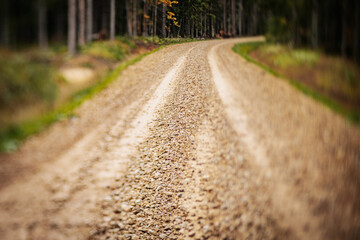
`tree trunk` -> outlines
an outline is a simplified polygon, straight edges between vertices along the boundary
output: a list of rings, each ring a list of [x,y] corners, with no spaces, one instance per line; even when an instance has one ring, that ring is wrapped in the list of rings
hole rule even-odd
[[[202,39],[203,35],[203,17],[201,13],[200,18],[200,36]]]
[[[226,35],[227,32],[227,28],[226,23],[227,19],[226,12],[226,0],[223,0],[223,5],[224,3],[223,10],[223,30]]]
[[[238,26],[239,36],[242,36],[242,32],[243,18],[243,0],[240,0],[239,5],[239,22]]]
[[[185,32],[186,37],[190,37],[191,31],[190,20],[188,19],[186,19],[186,29],[185,27],[186,34]]]
[[[356,1],[355,14],[355,23],[354,46],[354,61],[358,62],[360,61],[359,44],[360,38],[359,40],[360,24],[360,5],[359,1]]]
[[[133,36],[132,25],[131,9],[130,6],[130,0],[126,0],[125,2],[126,6],[127,20],[127,29],[129,37],[132,37]]]
[[[108,36],[108,22],[109,18],[108,13],[108,2],[106,1],[101,1],[102,5],[102,16],[101,27],[100,38],[101,40],[107,38]]]
[[[235,0],[231,0],[231,10],[232,26],[232,33],[231,31],[232,36],[235,36],[236,34],[236,15],[235,13],[236,9]]]
[[[144,5],[143,12],[144,10],[143,19],[143,36],[148,36],[148,25],[147,12],[148,8],[147,4],[147,0],[144,0]]]
[[[78,5],[79,3],[79,27],[78,38],[78,42],[80,46],[85,44],[85,0],[79,0]]]
[[[157,36],[157,11],[158,9],[157,4],[157,0],[154,0],[154,24],[153,29],[154,27],[153,32],[153,36]]]
[[[318,0],[315,0],[314,3],[314,5],[312,9],[311,22],[311,40],[313,48],[317,49],[318,47]]]
[[[299,22],[298,11],[295,5],[296,4],[292,4],[292,14],[293,20],[292,33],[292,37],[293,43],[295,46],[299,46],[301,45],[299,33],[298,28],[299,30]]]
[[[242,31],[243,27],[243,23],[244,15],[243,11],[244,9],[243,3],[242,1],[244,0],[240,0],[239,5],[239,36],[242,36],[243,30]]]
[[[93,0],[87,0],[87,24],[86,22],[87,28],[87,42],[91,42],[92,41],[93,27]]]
[[[347,42],[346,33],[346,29],[347,25],[346,20],[347,7],[346,0],[343,0],[342,3],[342,32],[341,49],[341,54],[344,59],[346,56],[346,40]]]
[[[137,37],[137,0],[133,0],[133,36],[136,37]]]
[[[110,19],[110,40],[113,41],[115,40],[115,6],[116,8],[115,4],[115,0],[109,0],[111,1],[110,12],[111,10]]]
[[[253,35],[257,35],[257,27],[258,15],[257,17],[258,13],[258,3],[256,2],[254,3],[253,14],[253,31],[252,29]]]
[[[215,32],[214,19],[215,18],[211,17],[211,37],[214,38],[215,36]]]
[[[205,9],[205,13],[204,20],[205,21],[204,24],[205,22],[204,27],[204,34],[205,36],[203,37],[207,37],[207,26],[208,28],[207,21],[207,13]]]
[[[65,37],[65,30],[66,32],[64,25],[64,21],[66,24],[66,19],[64,13],[61,11],[56,13],[56,20],[55,33],[55,37],[57,41],[63,41]]]
[[[47,26],[47,18],[46,14],[47,10],[46,6],[43,0],[38,0],[38,35],[39,47],[42,49],[47,49],[48,47]]]
[[[2,34],[2,42],[4,46],[9,46],[10,42],[10,32],[9,23],[10,25],[9,16],[9,0],[2,0],[4,1],[3,4],[4,8],[2,12],[3,17],[2,26],[3,31]]]
[[[76,0],[68,0],[68,52],[71,56],[75,54],[76,52],[76,4]]]
[[[162,9],[162,37],[165,38],[166,36],[166,4],[163,3],[162,6],[163,4]]]
[[[211,26],[211,36],[213,39],[215,35],[214,20],[214,19],[212,15],[210,16],[211,18],[210,22]],[[212,14],[213,12],[213,6],[211,2],[210,6],[210,10]]]
[[[191,38],[193,39],[195,37],[194,34],[195,28],[193,20],[191,20]]]

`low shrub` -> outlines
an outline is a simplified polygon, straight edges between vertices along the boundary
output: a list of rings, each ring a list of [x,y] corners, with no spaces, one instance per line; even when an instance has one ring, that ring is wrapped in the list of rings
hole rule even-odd
[[[53,79],[54,73],[51,67],[47,61],[43,59],[38,59],[34,61],[34,59],[30,59],[24,56],[18,55],[0,55],[0,108],[3,109],[11,108],[20,104],[30,104],[39,101],[44,101],[51,103],[55,101],[58,89]]]
[[[128,45],[118,40],[114,41],[103,41],[93,42],[84,46],[81,48],[81,52],[87,54],[97,57],[113,60],[120,61],[124,59],[126,54],[130,52],[131,47]]]

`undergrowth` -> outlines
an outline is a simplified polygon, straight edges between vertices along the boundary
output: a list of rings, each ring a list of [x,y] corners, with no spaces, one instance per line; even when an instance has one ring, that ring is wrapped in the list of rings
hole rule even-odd
[[[54,79],[54,71],[49,64],[46,58],[38,59],[35,57],[29,58],[18,54],[12,55],[0,54],[0,109],[4,109],[13,108],[18,105],[25,104],[32,102],[44,101],[50,103],[50,104],[54,102],[56,98],[58,89]]]
[[[43,130],[54,122],[64,120],[74,115],[74,110],[78,107],[85,101],[91,98],[97,93],[107,87],[110,83],[116,79],[120,72],[128,66],[139,61],[145,56],[160,49],[166,45],[198,41],[198,39],[169,38],[147,37],[139,37],[134,39],[124,36],[122,37],[117,37],[114,42],[106,41],[100,41],[87,44],[80,48],[80,53],[112,61],[120,61],[124,60],[126,55],[131,53],[131,50],[138,48],[140,46],[146,46],[151,45],[157,47],[155,50],[141,55],[134,59],[123,63],[114,70],[110,72],[103,78],[94,85],[76,92],[70,100],[58,108],[38,117],[25,121],[0,128],[0,152],[10,152],[15,151],[24,139]],[[0,71],[2,63],[10,74],[7,75],[12,76],[11,72],[14,68],[7,65],[16,64],[20,64],[22,69],[19,73],[24,72],[30,76],[26,79],[36,79],[36,81],[23,80],[26,84],[33,83],[40,85],[35,92],[32,87],[27,86],[21,87],[15,87],[15,91],[11,97],[1,93],[0,100],[4,102],[4,105],[8,105],[12,96],[17,102],[26,101],[24,92],[29,91],[29,95],[35,95],[49,101],[54,101],[56,97],[57,87],[52,81],[54,74],[56,82],[59,77],[50,66],[38,65],[34,62],[27,61],[18,63],[11,63],[7,59],[1,62],[0,58]],[[59,45],[50,50],[55,54],[64,54],[64,47]],[[18,73],[14,73],[14,78],[23,79]],[[91,68],[91,64],[87,64],[83,67]],[[12,79],[7,82],[18,82]],[[0,85],[0,91],[3,91],[3,86]]]
[[[102,58],[119,61],[123,60],[128,53],[130,52],[131,48],[132,47],[130,43],[128,44],[118,40],[116,40],[112,42],[110,41],[102,41],[94,42],[87,44],[82,47],[81,48],[81,52],[85,54],[88,54],[92,56]]]
[[[314,66],[320,61],[320,57],[318,53],[309,50],[299,49],[290,50],[280,45],[270,45],[263,42],[253,42],[249,43],[236,44],[232,50],[240,55],[248,61],[257,65],[266,71],[289,82],[293,86],[300,91],[305,94],[320,102],[334,111],[340,114],[353,123],[360,124],[360,112],[355,109],[350,109],[344,105],[334,97],[328,96],[314,89],[310,86],[304,84],[297,79],[294,79],[278,71],[277,68],[281,69],[285,69],[289,67],[293,67],[300,71],[304,71],[304,66]],[[348,90],[352,88],[357,84],[354,74],[354,71],[352,70],[340,61],[336,61],[334,65],[329,71],[321,72],[322,76],[315,81],[321,81],[321,77],[325,79],[322,83],[326,82],[339,90],[346,87],[346,89],[342,92],[352,98],[352,92]],[[251,57],[253,50],[260,54],[268,54],[272,60],[273,67],[265,63],[258,61]],[[330,71],[332,76],[327,73]],[[336,75],[335,73],[331,71],[336,71]]]
[[[9,127],[0,130],[0,152],[11,152],[16,150],[21,142],[29,136],[40,132],[53,123],[57,121],[64,120],[74,115],[74,110],[87,100],[90,99],[97,93],[104,89],[112,82],[117,78],[121,71],[122,71],[127,67],[139,61],[144,57],[162,48],[160,47],[150,52],[143,54],[132,60],[123,63],[118,67],[114,70],[110,72],[99,82],[93,86],[82,90],[78,92],[72,97],[70,101],[65,104],[57,109],[32,120],[23,122],[23,123],[11,125]]]

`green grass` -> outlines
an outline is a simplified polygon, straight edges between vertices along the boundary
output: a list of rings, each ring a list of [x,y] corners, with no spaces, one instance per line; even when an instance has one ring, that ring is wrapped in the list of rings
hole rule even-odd
[[[48,62],[47,56],[32,56],[16,54],[0,54],[0,108],[3,109],[14,108],[15,106],[27,104],[31,102],[36,102],[43,101],[51,104],[55,101],[57,94],[57,86],[54,80],[54,71]]]
[[[360,112],[354,110],[350,110],[346,108],[337,101],[318,92],[305,85],[294,79],[289,78],[277,72],[276,70],[253,59],[250,55],[251,52],[257,50],[264,50],[265,42],[252,42],[250,43],[245,43],[237,44],[233,47],[233,51],[240,55],[248,61],[257,65],[275,76],[285,80],[297,89],[306,95],[311,97],[316,100],[320,102],[331,109],[335,112],[340,114],[351,122],[360,125]],[[307,50],[296,50],[288,56],[284,57],[278,61],[277,59],[277,64],[282,65],[280,66],[285,67],[290,64],[294,64],[305,63],[314,64],[318,61],[318,57],[317,53],[311,52]],[[284,56],[281,51],[284,51],[278,46],[274,45],[267,49],[267,53],[274,54],[278,54],[279,56]],[[353,82],[354,77],[349,73],[348,81]]]
[[[274,44],[266,44],[258,47],[257,49],[260,54],[264,56],[269,56],[273,57],[273,65],[283,67],[294,66],[298,67],[304,65],[309,65],[314,66],[318,62],[319,58],[319,53],[306,49],[291,49],[287,48],[282,45]]]
[[[0,152],[11,152],[16,150],[22,141],[31,135],[35,134],[40,132],[46,128],[54,122],[64,120],[74,115],[74,110],[87,100],[91,99],[95,94],[101,91],[106,88],[109,84],[115,80],[124,69],[133,64],[139,61],[146,56],[161,49],[160,47],[152,51],[141,55],[132,60],[125,62],[118,67],[114,70],[108,73],[100,82],[89,88],[80,91],[75,94],[70,101],[57,109],[39,117],[32,120],[28,121],[18,124],[12,125],[4,129],[0,130]]]
[[[137,37],[137,39],[142,41],[146,43],[151,43],[159,45],[164,45],[177,44],[193,42],[197,41],[201,41],[200,39],[182,38],[160,38],[157,36],[153,37]]]
[[[108,41],[99,41],[84,45],[80,50],[81,53],[88,54],[92,56],[107,59],[119,61],[124,60],[125,56],[131,52],[131,50],[135,49],[141,45],[149,45],[153,44],[158,46],[183,43],[191,42],[195,41],[199,41],[199,39],[174,38],[169,38],[149,37],[140,37],[132,38],[125,36],[118,36],[114,42]]]
[[[94,42],[87,44],[82,47],[81,48],[81,52],[85,54],[88,54],[92,56],[102,58],[119,61],[123,60],[128,53],[130,52],[131,48],[130,44],[123,43],[122,41],[117,40],[112,42],[110,41],[102,41]]]

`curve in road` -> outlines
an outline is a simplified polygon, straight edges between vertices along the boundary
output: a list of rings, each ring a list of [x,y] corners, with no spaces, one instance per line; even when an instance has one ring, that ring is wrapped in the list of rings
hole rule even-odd
[[[272,76],[233,53],[231,49],[235,43],[258,40],[262,38],[238,39],[200,42],[171,46],[149,56],[124,71],[112,85],[77,110],[77,117],[54,125],[45,132],[28,140],[17,154],[1,156],[0,223],[0,239],[246,239],[356,239],[359,235],[360,218],[359,183],[360,130],[339,116],[298,92],[286,83]]]

